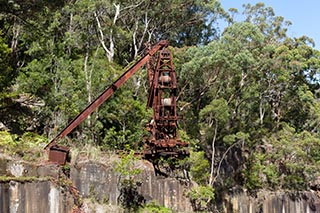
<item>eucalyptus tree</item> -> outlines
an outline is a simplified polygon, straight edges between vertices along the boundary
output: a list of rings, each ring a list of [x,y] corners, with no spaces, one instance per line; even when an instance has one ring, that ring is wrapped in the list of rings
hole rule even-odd
[[[245,182],[245,168],[252,168],[251,160],[255,158],[254,153],[258,151],[261,144],[268,145],[262,142],[261,137],[268,137],[273,132],[281,131],[285,123],[294,128],[297,132],[308,131],[318,134],[318,120],[319,110],[318,93],[319,83],[317,77],[319,69],[319,52],[312,47],[312,39],[304,36],[300,38],[291,38],[286,35],[287,27],[291,24],[282,17],[276,16],[271,7],[265,7],[261,2],[253,6],[246,4],[244,12],[245,20],[240,22],[230,21],[230,25],[226,28],[221,37],[205,46],[193,47],[181,51],[177,51],[178,61],[187,61],[187,63],[178,63],[178,73],[180,74],[182,107],[188,127],[188,133],[197,138],[201,138],[199,145],[206,151],[207,157],[212,159],[213,153],[217,154],[214,168],[220,168],[220,165],[229,165],[223,169],[222,176],[228,171],[233,170],[234,179]],[[221,99],[225,100],[230,113],[228,120],[222,128],[216,132],[214,128],[210,128],[210,122],[199,122],[203,118],[208,119],[210,114],[203,114],[213,102]],[[228,161],[235,158],[239,161]],[[228,150],[232,146],[232,151]],[[216,139],[213,135],[217,135]]]

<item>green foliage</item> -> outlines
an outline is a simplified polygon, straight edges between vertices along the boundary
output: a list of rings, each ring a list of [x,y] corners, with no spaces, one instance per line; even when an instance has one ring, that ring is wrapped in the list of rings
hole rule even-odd
[[[209,177],[210,165],[208,161],[205,157],[205,155],[204,151],[199,151],[201,152],[192,152],[191,151],[189,160],[190,164],[190,174],[192,178],[192,180],[199,184],[204,185],[208,184]]]
[[[140,172],[141,174],[141,170],[135,167],[135,162],[136,164],[137,159],[134,155],[135,152],[132,149],[127,155],[122,157],[120,161],[115,166],[114,170],[120,174],[119,181],[120,189],[120,194],[118,198],[118,202],[129,212],[137,212],[137,210],[141,207],[144,202],[144,200],[143,196],[139,194],[138,190],[139,182],[136,178],[136,177]]]
[[[0,71],[1,69],[0,78],[0,95],[12,82],[13,71],[11,66],[10,63],[10,56],[11,50],[8,46],[3,35],[2,31],[0,29]]]
[[[0,144],[2,148],[8,146],[14,146],[15,144],[15,138],[16,136],[10,134],[9,132],[5,131],[0,131]]]
[[[47,142],[47,139],[35,133],[30,132],[26,132],[20,137],[14,134],[10,134],[9,132],[4,131],[0,131],[0,149],[4,152],[12,156],[14,156],[22,159],[28,161],[34,161],[39,160],[42,156],[43,148]]]
[[[276,165],[272,164],[266,164],[267,159],[265,155],[260,153],[256,153],[254,156],[255,162],[252,166],[252,168],[244,172],[247,179],[246,182],[246,187],[251,190],[255,190],[261,188],[268,188],[273,189],[277,187],[278,187],[279,175],[278,169]]]
[[[135,164],[138,159],[135,155],[134,156],[135,152],[136,151],[132,150],[127,154],[128,155],[122,156],[121,160],[117,163],[114,169],[117,172],[124,178],[129,179],[133,178],[132,177],[141,173],[141,170],[137,168],[135,168]]]
[[[151,202],[146,204],[141,208],[140,208],[138,212],[141,213],[172,213],[174,212],[170,209],[160,205],[155,202]]]
[[[141,143],[143,135],[145,135],[148,133],[143,129],[148,120],[150,119],[151,115],[150,111],[147,111],[144,103],[140,100],[132,97],[132,93],[127,86],[119,91],[115,96],[115,98],[111,100],[104,106],[105,110],[101,114],[103,118],[100,121],[105,129],[101,132],[104,136],[101,145],[108,149],[123,150],[137,149],[141,148]]]
[[[197,212],[206,211],[210,211],[212,207],[213,202],[215,197],[214,190],[211,186],[195,186],[189,191],[187,195],[189,198],[191,202],[193,209]]]
[[[320,147],[320,139],[315,135],[308,132],[297,133],[293,128],[286,125],[278,132],[273,134],[269,137],[263,139],[264,143],[257,148],[254,153],[249,164],[249,167],[245,175],[247,179],[246,184],[249,189],[266,188],[283,188],[299,190],[306,189],[314,181],[317,176],[317,172],[319,168],[317,157],[314,157],[311,153],[317,152]]]
[[[230,146],[230,145],[234,144],[234,143],[239,141],[243,142],[248,141],[249,137],[249,134],[241,132],[237,132],[236,134],[227,135],[223,137],[223,141],[225,144]]]
[[[23,183],[29,182],[42,181],[48,181],[52,180],[52,177],[43,177],[27,176],[14,177],[4,176],[0,176],[0,182],[6,182],[4,183],[12,181]]]
[[[214,162],[222,162],[221,180],[230,179],[251,189],[265,188],[307,188],[314,178],[317,166],[315,162],[319,159],[317,150],[319,137],[319,82],[316,77],[320,67],[319,51],[311,47],[313,40],[305,36],[298,38],[291,38],[285,34],[290,23],[280,16],[276,16],[271,7],[265,7],[262,2],[255,5],[245,5],[244,11],[245,21],[235,22],[231,20],[220,39],[203,46],[186,48],[175,51],[175,55],[177,63],[176,68],[180,77],[180,88],[183,88],[183,108],[186,121],[187,133],[190,137],[200,139],[200,148],[206,152],[206,156],[212,156],[212,150],[216,151]],[[234,143],[239,144],[222,159],[224,151]],[[305,161],[309,162],[305,168],[300,168],[298,164],[303,165]],[[270,153],[265,150],[271,145],[273,151]],[[293,157],[293,164],[289,164],[289,156]],[[300,176],[308,180],[302,184]],[[307,144],[304,138],[308,138],[308,146],[301,144]],[[293,127],[293,132],[289,130],[288,126]],[[225,182],[219,184],[226,186]]]
[[[206,120],[207,120],[207,124],[208,123],[212,122],[212,120],[217,120],[215,121],[223,124],[228,120],[230,113],[229,114],[229,109],[227,103],[224,99],[220,98],[222,99],[215,99],[213,100],[201,110],[199,114],[201,119]]]

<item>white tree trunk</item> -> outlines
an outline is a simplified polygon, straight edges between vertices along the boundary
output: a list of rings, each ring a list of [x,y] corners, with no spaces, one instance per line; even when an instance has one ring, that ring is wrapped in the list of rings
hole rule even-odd
[[[84,59],[84,68],[85,78],[87,94],[87,101],[89,105],[92,101],[92,97],[91,80],[91,73],[88,72],[90,72],[88,68],[88,65],[89,53],[87,49]],[[90,128],[91,124],[91,116],[89,114],[87,121],[88,121],[88,125]]]
[[[109,39],[109,46],[108,48],[105,42],[105,36],[100,22],[99,17],[96,11],[95,10],[94,14],[97,24],[99,35],[99,40],[101,44],[107,55],[108,61],[113,61],[114,55],[114,46],[113,31],[112,27],[110,30]],[[120,4],[114,4],[116,10],[115,13],[113,20],[113,26],[115,25],[118,18],[120,14]]]
[[[212,186],[214,182],[213,177],[214,172],[214,168],[215,152],[215,144],[217,133],[218,126],[217,119],[215,123],[214,136],[212,142],[212,150],[211,163],[211,167],[209,181],[209,185]]]
[[[261,93],[260,97],[259,112],[260,124],[262,125],[264,120],[265,110],[264,106],[263,105],[263,96]]]

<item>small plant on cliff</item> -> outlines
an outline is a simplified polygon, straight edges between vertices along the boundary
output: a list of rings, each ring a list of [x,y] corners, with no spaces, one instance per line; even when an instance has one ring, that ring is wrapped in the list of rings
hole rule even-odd
[[[192,188],[187,194],[188,197],[192,205],[194,211],[199,212],[204,211],[208,211],[212,209],[212,207],[215,195],[213,186],[209,184],[210,175],[209,170],[210,172],[210,165],[208,161],[205,157],[205,153],[202,151],[197,152],[193,151],[191,153],[189,161],[190,165],[190,173],[193,181],[195,181],[198,185],[192,187]]]
[[[135,166],[137,159],[134,155],[134,151],[132,150],[129,154],[125,156],[119,161],[115,167],[115,171],[119,173],[119,186],[120,194],[118,198],[118,203],[119,203],[129,212],[137,212],[144,202],[144,197],[139,194],[138,189],[141,183],[137,181],[136,176],[141,173],[141,170],[135,167]]]
[[[65,176],[69,178],[70,177],[70,173],[71,169],[69,164],[66,164],[61,167],[61,168],[64,175],[67,175]]]
[[[26,161],[35,161],[41,158],[42,157],[42,153],[43,147],[46,143],[47,139],[35,133],[27,132],[20,136],[11,133],[6,131],[0,131],[0,150],[9,155],[21,158]]]
[[[115,171],[119,173],[121,178],[128,179],[130,179],[130,177],[133,177],[141,173],[141,169],[136,168],[135,165],[135,164],[138,159],[134,156],[134,150],[131,150],[126,156],[122,156],[121,160],[119,161],[115,167]]]
[[[155,202],[151,202],[145,205],[141,208],[140,208],[138,212],[141,213],[172,213],[174,212],[170,209],[160,205]]]
[[[48,181],[52,179],[51,177],[43,177],[27,176],[14,177],[8,176],[0,176],[0,182],[8,182],[12,181],[24,183],[26,182],[41,181]]]
[[[190,200],[194,211],[198,212],[205,211],[210,211],[208,210],[212,209],[212,205],[214,200],[214,189],[209,185],[205,186],[196,186],[191,189],[188,193],[187,196],[188,196]]]
[[[194,181],[199,184],[204,185],[208,184],[209,178],[210,165],[208,161],[205,157],[205,155],[204,151],[194,152],[194,151],[190,153],[190,157],[189,161],[190,165],[190,173],[193,181]]]

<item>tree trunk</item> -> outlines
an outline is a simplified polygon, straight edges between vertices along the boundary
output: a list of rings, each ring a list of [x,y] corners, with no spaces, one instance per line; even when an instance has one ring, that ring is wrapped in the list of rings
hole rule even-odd
[[[263,95],[261,93],[260,96],[260,100],[259,109],[259,113],[260,125],[263,125],[264,118],[265,112],[265,108],[263,106],[263,101],[264,103],[263,99]]]
[[[217,120],[215,120],[215,124],[214,135],[212,142],[212,148],[211,163],[211,167],[209,181],[209,185],[212,186],[214,182],[213,178],[214,168],[215,152],[215,143],[217,134],[218,124]]]
[[[115,47],[113,37],[113,30],[112,28],[110,29],[109,40],[109,49],[107,46],[105,42],[105,36],[103,32],[102,27],[100,22],[99,17],[96,11],[94,13],[95,20],[96,19],[99,36],[99,40],[101,44],[107,55],[108,61],[113,61],[114,55],[115,54],[114,49]],[[120,14],[120,4],[114,4],[114,5],[116,9],[115,14],[113,20],[113,25],[112,27],[115,25],[118,18]]]
[[[89,51],[87,50],[85,54],[84,61],[84,67],[85,79],[87,94],[87,102],[89,105],[92,101],[92,96],[91,79],[91,74],[89,73],[90,71],[88,69],[88,63],[89,55]],[[91,116],[89,115],[87,119],[88,122],[88,126],[91,127]]]

